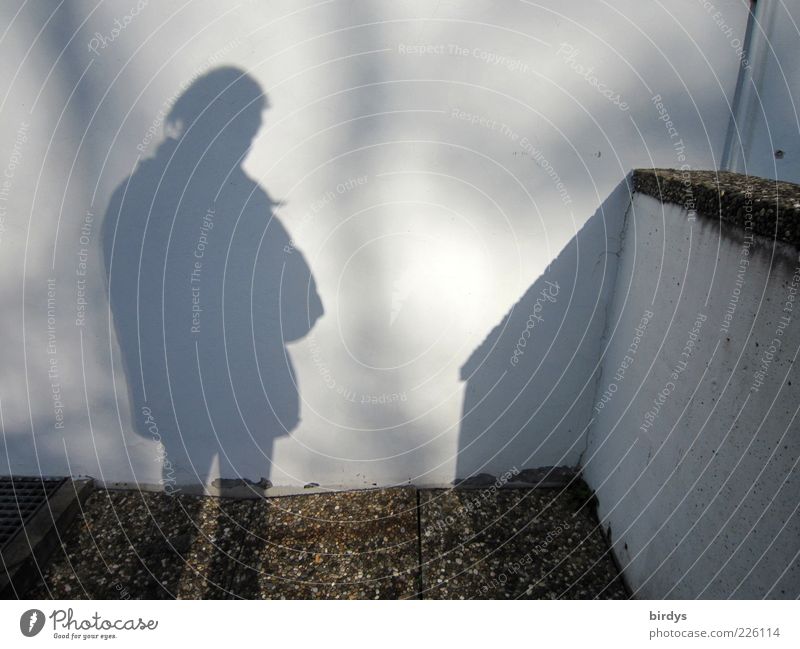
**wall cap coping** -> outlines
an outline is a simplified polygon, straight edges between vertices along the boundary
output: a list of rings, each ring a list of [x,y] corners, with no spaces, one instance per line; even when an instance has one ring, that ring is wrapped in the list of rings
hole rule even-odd
[[[633,173],[633,191],[648,195],[664,203],[671,203],[682,207],[702,217],[731,224],[743,230],[800,247],[800,185],[725,171],[699,170],[684,171],[676,169],[636,169]]]

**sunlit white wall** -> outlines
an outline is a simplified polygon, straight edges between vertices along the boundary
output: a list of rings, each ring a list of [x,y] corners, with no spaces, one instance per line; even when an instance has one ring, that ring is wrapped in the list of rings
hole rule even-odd
[[[462,1],[344,2],[200,2],[119,0],[98,3],[81,0],[53,7],[48,3],[4,2],[0,54],[3,83],[1,159],[5,183],[0,202],[0,284],[3,342],[0,388],[5,455],[14,472],[89,474],[101,480],[158,483],[163,473],[157,439],[136,432],[108,303],[98,232],[112,192],[163,139],[162,116],[194,78],[222,64],[239,66],[261,83],[272,105],[244,168],[281,205],[276,212],[314,273],[325,313],[308,336],[290,345],[301,401],[301,424],[274,446],[271,467],[255,456],[226,477],[269,478],[276,484],[372,485],[398,482],[445,483],[455,478],[464,388],[459,369],[631,168],[643,166],[715,168],[719,162],[740,60],[730,38],[700,2],[514,2]],[[748,10],[740,0],[718,0],[717,7],[736,34],[743,34]],[[520,464],[519,448],[494,458],[494,466]],[[191,482],[192,472],[178,465],[178,477]],[[575,288],[574,301],[594,300]],[[533,456],[530,466],[548,462]]]

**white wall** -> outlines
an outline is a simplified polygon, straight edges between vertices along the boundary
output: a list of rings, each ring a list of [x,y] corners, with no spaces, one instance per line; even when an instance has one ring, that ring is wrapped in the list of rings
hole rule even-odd
[[[800,71],[795,63],[800,35],[800,3],[777,0],[761,0],[755,4],[749,47],[743,52],[741,88],[728,136],[729,143],[723,166],[732,171],[793,182],[800,182]]]
[[[499,392],[463,427],[468,379],[462,368],[532,286],[570,243],[632,167],[648,166],[718,167],[738,66],[736,49],[700,3],[676,0],[654,6],[635,1],[508,3],[472,2],[149,2],[118,2],[4,3],[0,64],[4,86],[0,156],[7,182],[1,198],[0,289],[4,346],[0,366],[0,403],[8,468],[16,472],[89,474],[104,481],[160,482],[165,454],[142,412],[151,407],[177,482],[207,481],[219,476],[269,477],[275,484],[355,486],[398,482],[447,483],[458,473],[574,461],[591,413],[584,388],[594,375],[597,353],[548,359],[525,389],[539,396],[541,429],[530,431],[530,409],[516,407],[519,384]],[[144,158],[158,158],[164,115],[193,80],[223,64],[241,67],[264,89],[271,105],[240,174],[214,179],[210,155],[182,209],[203,212],[205,192],[223,186],[234,201],[257,185],[280,203],[268,241],[290,237],[311,271],[324,313],[268,361],[251,368],[252,349],[280,337],[280,319],[250,321],[248,269],[257,293],[280,278],[258,265],[259,216],[269,222],[264,194],[247,207],[247,229],[233,230],[231,213],[209,239],[215,258],[204,267],[204,334],[197,341],[167,323],[189,329],[190,274],[195,233],[190,213],[169,240],[171,273],[160,272],[158,249],[169,237],[147,240],[143,284],[131,259],[116,266],[123,283],[115,316],[110,310],[102,237],[112,195]],[[595,334],[611,268],[604,266],[591,285],[570,284],[559,297],[559,309],[573,304],[569,332]],[[485,457],[459,453],[480,434],[490,413],[504,413],[503,435],[516,435],[517,443],[504,447],[483,436]],[[148,407],[137,394],[136,361],[140,348],[148,353],[140,364],[168,362],[169,378],[151,387]],[[161,341],[120,334],[138,310],[151,325],[164,317],[169,354]],[[735,34],[744,32],[746,6],[737,0],[717,3]],[[123,211],[129,220],[148,212],[148,184],[137,184]],[[289,415],[285,430],[271,421],[269,395],[275,384]],[[505,348],[476,375],[483,381],[506,363]],[[239,274],[225,275],[231,308],[221,309],[222,274],[231,263]],[[611,222],[593,255],[617,240]],[[169,205],[158,205],[154,223],[170,223]],[[213,383],[206,413],[200,376]],[[170,403],[178,400],[179,421],[171,421]],[[539,448],[555,429],[558,443]],[[186,159],[176,173],[191,173]],[[407,45],[431,47],[415,54]]]
[[[800,403],[800,380],[796,367],[800,338],[796,299],[800,283],[800,258],[797,249],[756,237],[748,243],[744,230],[726,226],[725,232],[706,218],[693,219],[680,207],[636,193],[627,222],[605,358],[587,452],[583,459],[584,476],[597,493],[602,524],[609,527],[615,552],[636,595],[645,598],[796,597],[799,572],[798,460],[800,451],[797,417]],[[765,363],[767,376],[757,375]]]

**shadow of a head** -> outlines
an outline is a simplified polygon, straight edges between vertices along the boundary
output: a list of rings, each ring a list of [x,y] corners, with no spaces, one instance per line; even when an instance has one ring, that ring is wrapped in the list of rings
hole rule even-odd
[[[166,119],[166,132],[191,154],[222,164],[235,165],[245,156],[262,123],[262,112],[269,108],[269,103],[259,84],[248,74],[236,67],[222,67],[213,70],[196,79],[175,102]]]

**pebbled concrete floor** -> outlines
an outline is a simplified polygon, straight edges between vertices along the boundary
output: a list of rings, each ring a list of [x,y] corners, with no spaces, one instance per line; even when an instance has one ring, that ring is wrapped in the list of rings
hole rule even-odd
[[[412,487],[241,500],[145,492],[97,490],[88,500],[81,514],[63,536],[61,546],[41,569],[35,586],[19,597],[71,599],[215,598],[322,599],[623,598],[627,596],[593,513],[587,489],[577,486],[566,489],[475,489],[419,490]]]

